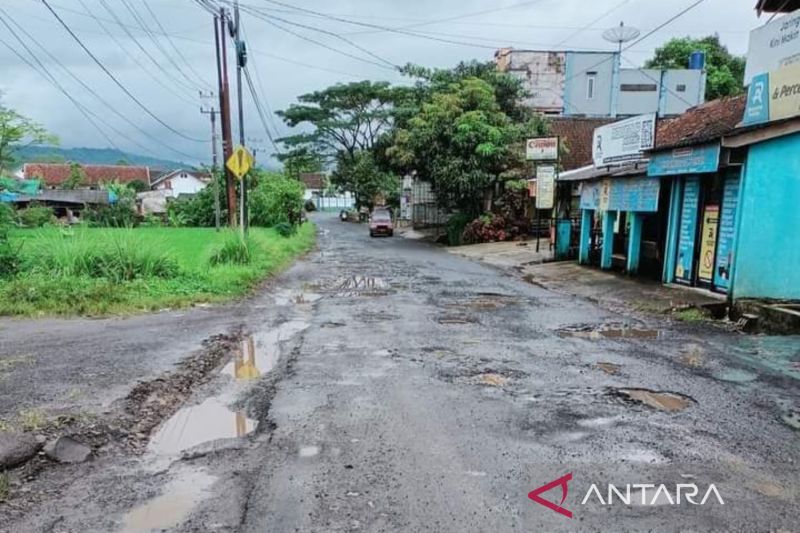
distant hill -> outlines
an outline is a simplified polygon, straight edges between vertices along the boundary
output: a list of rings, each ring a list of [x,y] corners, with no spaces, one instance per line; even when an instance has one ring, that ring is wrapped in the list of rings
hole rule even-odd
[[[191,168],[193,167],[184,163],[123,152],[115,149],[81,148],[64,148],[44,146],[30,146],[21,150],[16,154],[17,158],[21,163],[30,162],[75,162],[83,164],[114,165],[123,160],[131,165],[147,166],[160,169]]]

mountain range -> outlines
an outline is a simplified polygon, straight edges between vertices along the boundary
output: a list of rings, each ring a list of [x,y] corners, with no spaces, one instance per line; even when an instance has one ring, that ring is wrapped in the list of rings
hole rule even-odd
[[[170,160],[155,158],[108,148],[63,148],[52,146],[31,146],[20,149],[15,155],[20,164],[28,162],[50,162],[54,163],[65,162],[75,162],[83,164],[112,165],[124,162],[130,165],[148,166],[152,168],[163,169],[192,168],[192,165]]]

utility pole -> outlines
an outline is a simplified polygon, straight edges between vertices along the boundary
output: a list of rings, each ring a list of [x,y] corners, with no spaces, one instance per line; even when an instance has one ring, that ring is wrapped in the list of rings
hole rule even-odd
[[[239,1],[235,0],[234,5],[234,21],[231,29],[231,33],[234,40],[236,50],[237,72],[237,89],[238,111],[239,143],[242,147],[246,147],[244,128],[244,118],[242,84],[242,70],[246,65],[247,59],[246,46],[240,37],[240,22]],[[247,194],[247,176],[242,176],[240,184],[240,218],[243,235],[246,234],[248,229]]]
[[[228,161],[233,151],[227,65],[227,52],[225,35],[227,16],[224,8],[220,8],[219,16],[215,16],[214,23],[220,104],[220,113],[224,162]],[[223,163],[226,179],[226,195],[228,210],[228,226],[236,227],[236,216],[237,208],[235,185],[235,180],[232,172]]]
[[[210,115],[212,136],[212,176],[214,200],[215,218],[215,226],[217,231],[220,231],[221,217],[220,211],[219,190],[218,159],[217,148],[216,116],[219,112],[212,106],[208,108],[201,106],[201,113]],[[205,94],[201,91],[200,94],[201,98],[214,98],[213,93]]]

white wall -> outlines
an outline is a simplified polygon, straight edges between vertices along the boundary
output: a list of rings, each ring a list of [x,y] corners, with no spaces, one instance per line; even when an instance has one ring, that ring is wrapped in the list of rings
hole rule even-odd
[[[156,190],[171,190],[170,196],[176,197],[182,194],[195,194],[204,189],[207,185],[198,178],[190,173],[185,172],[181,172],[170,177],[161,182],[156,185]]]

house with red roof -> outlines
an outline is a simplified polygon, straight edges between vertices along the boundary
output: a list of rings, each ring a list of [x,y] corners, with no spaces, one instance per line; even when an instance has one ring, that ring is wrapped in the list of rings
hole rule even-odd
[[[136,182],[141,182],[145,187],[149,188],[151,181],[151,173],[149,167],[143,166],[109,165],[79,165],[84,178],[75,188],[98,189],[102,184],[115,182],[125,184]],[[72,164],[34,163],[26,163],[23,168],[24,179],[37,179],[41,181],[43,188],[57,189],[63,188],[65,183],[68,183],[72,174]]]

